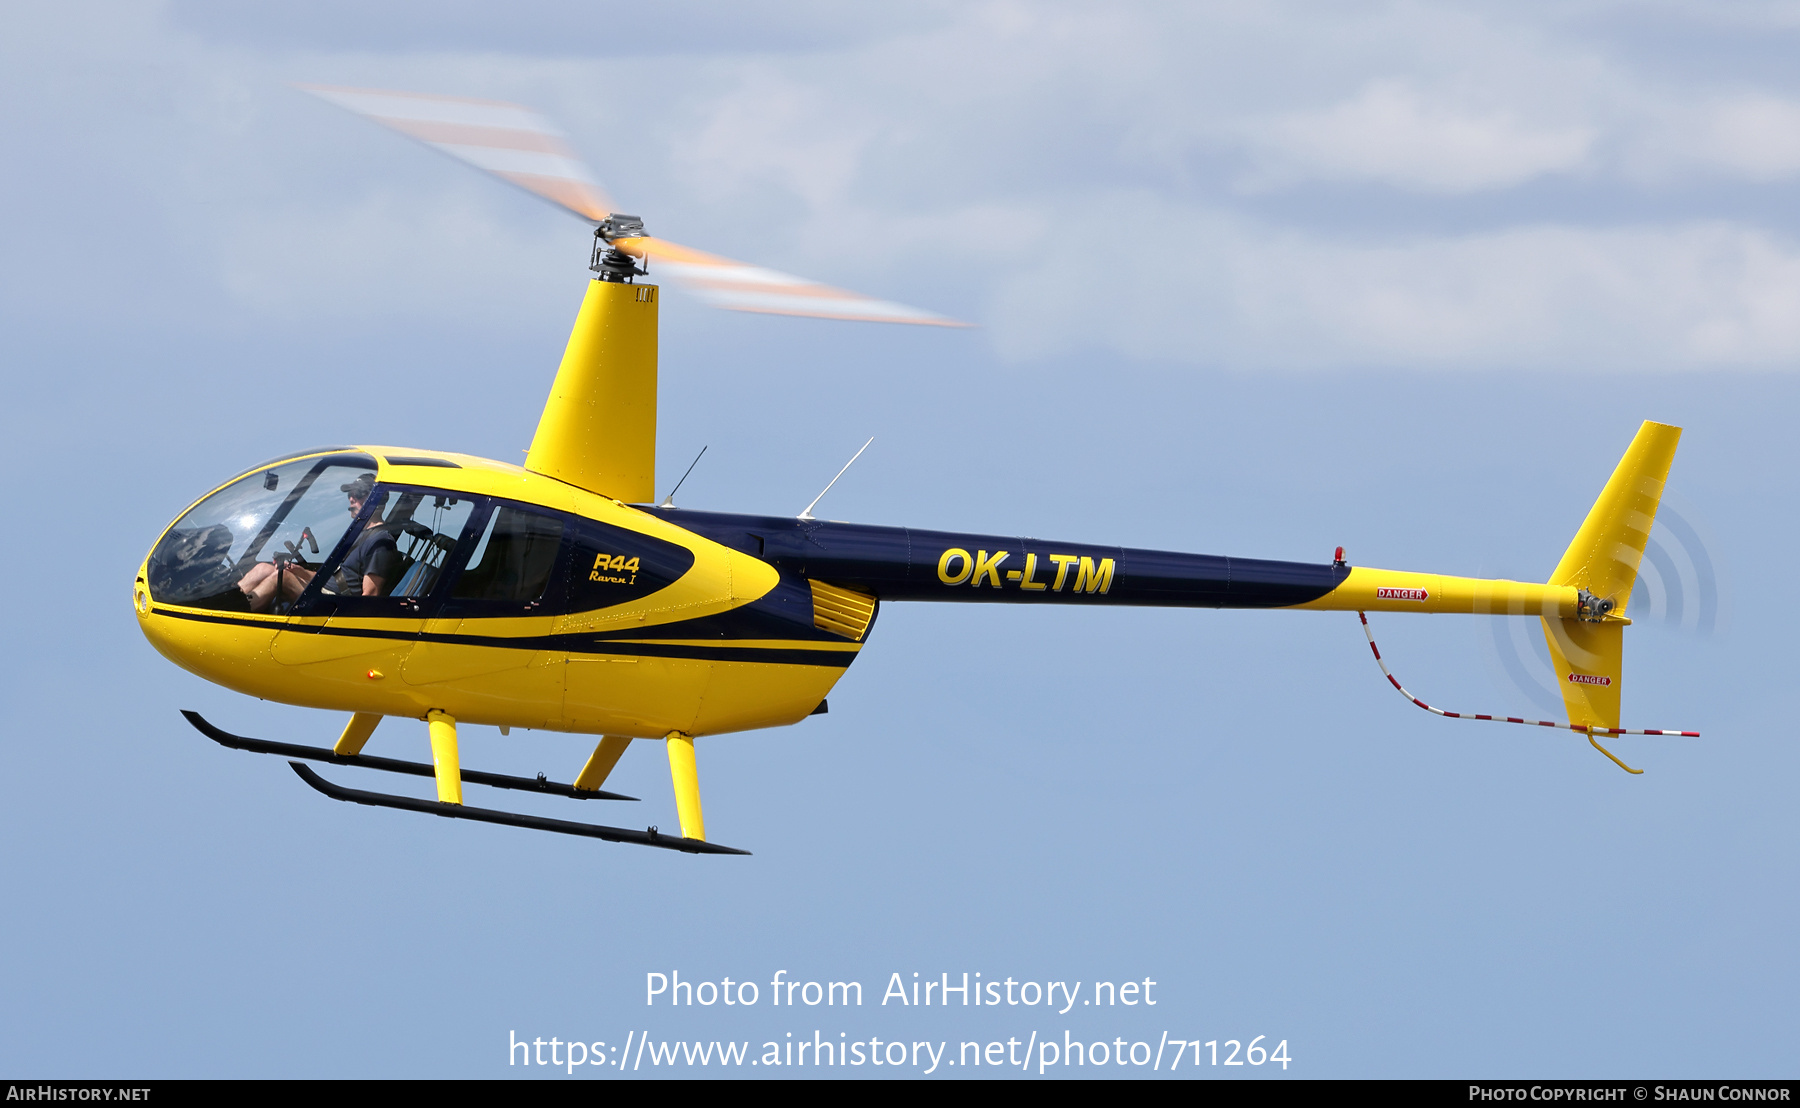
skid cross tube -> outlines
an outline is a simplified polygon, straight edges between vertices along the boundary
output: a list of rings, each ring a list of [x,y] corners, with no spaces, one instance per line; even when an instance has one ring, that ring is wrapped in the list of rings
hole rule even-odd
[[[290,759],[301,759],[431,778],[436,773],[434,765],[366,755],[341,755],[328,748],[321,748],[243,737],[226,732],[207,721],[197,712],[182,709],[183,716],[205,736],[224,746],[256,753],[271,754]],[[600,790],[584,790],[542,778],[528,778],[463,769],[461,781],[494,787],[584,799],[637,801],[636,797]]]
[[[289,762],[290,767],[311,787],[330,798],[352,803],[598,839],[606,841],[648,846],[690,853],[747,855],[751,852],[702,841],[658,833],[654,828],[644,831],[587,824],[570,821],[346,788],[330,782],[300,762]]]
[[[1382,672],[1397,691],[1418,707],[1441,717],[1478,720],[1563,729],[1585,734],[1594,747],[1629,773],[1638,774],[1644,772],[1628,766],[1595,740],[1595,734],[1700,737],[1700,732],[1659,729],[1628,729],[1528,719],[1506,716],[1452,712],[1429,705],[1404,688],[1388,668],[1373,638],[1369,623],[1364,612],[1358,611],[1358,616],[1375,659]]]

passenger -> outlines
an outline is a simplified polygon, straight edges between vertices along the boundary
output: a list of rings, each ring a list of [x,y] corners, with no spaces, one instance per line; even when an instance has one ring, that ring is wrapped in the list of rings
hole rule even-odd
[[[401,560],[394,537],[382,525],[381,512],[376,510],[325,588],[330,593],[353,596],[383,596],[395,580]],[[277,588],[288,603],[295,601],[316,575],[315,571],[286,561],[278,569],[275,563],[259,563],[237,583],[246,596],[252,612],[267,612],[273,605]],[[370,495],[374,481],[373,475],[365,474],[340,487],[349,499],[348,509],[353,517],[360,514]]]

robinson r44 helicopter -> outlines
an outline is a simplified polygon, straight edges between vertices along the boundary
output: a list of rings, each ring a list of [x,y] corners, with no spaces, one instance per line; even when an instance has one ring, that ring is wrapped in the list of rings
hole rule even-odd
[[[186,711],[193,726],[224,746],[285,757],[308,785],[337,800],[700,853],[747,853],[707,841],[696,769],[696,738],[795,723],[818,712],[873,630],[881,603],[911,601],[1484,613],[1541,619],[1569,721],[1469,716],[1573,730],[1633,774],[1595,739],[1598,734],[1695,734],[1619,728],[1624,615],[1681,429],[1645,421],[1547,583],[1477,579],[1355,566],[1273,561],[816,520],[809,508],[796,518],[704,512],[654,504],[659,286],[642,282],[649,263],[732,310],[953,327],[954,320],[685,248],[647,235],[640,218],[618,214],[543,117],[515,105],[405,93],[313,87],[309,91],[561,205],[595,225],[591,280],[523,466],[414,447],[337,446],[284,455],[233,477],[188,508],[159,537],[135,576],[134,605],[142,631],[160,653],[203,678],[256,697],[350,714],[334,747],[310,747],[235,736]],[[464,782],[586,799],[627,799],[602,787],[633,740],[661,740],[669,758],[680,836],[466,806]],[[459,722],[599,736],[570,784],[461,769],[457,737]],[[305,760],[434,777],[436,801],[346,788],[320,777]],[[378,724],[388,716],[426,720],[433,761],[420,764],[361,753]]]

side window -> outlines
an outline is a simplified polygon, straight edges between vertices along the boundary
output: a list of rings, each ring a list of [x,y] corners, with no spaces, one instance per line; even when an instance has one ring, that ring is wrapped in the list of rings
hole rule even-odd
[[[563,519],[544,511],[496,503],[481,528],[466,563],[451,589],[451,604],[457,610],[495,614],[508,611],[536,611],[545,600],[556,566],[564,529]]]
[[[413,616],[424,614],[424,602],[436,589],[459,541],[463,540],[477,501],[465,495],[427,490],[377,487],[369,497],[369,507],[353,523],[354,532],[319,570],[298,611],[308,615],[337,614],[362,617]]]
[[[576,520],[570,567],[569,611],[576,612],[594,610],[636,600],[668,586],[685,574],[694,564],[694,553],[683,547],[627,529],[587,520]]]
[[[435,588],[473,512],[474,502],[469,496],[424,491],[400,493],[394,510],[388,513],[382,525],[394,539],[399,562],[394,566],[395,577],[386,584],[388,596],[416,599],[428,596]]]

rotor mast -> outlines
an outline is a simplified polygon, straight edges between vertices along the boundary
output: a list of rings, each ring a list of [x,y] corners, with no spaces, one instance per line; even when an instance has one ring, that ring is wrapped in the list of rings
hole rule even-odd
[[[641,218],[614,213],[597,225],[590,268],[597,274],[589,285],[526,459],[527,469],[625,503],[647,503],[654,500],[657,403],[658,286],[635,282],[648,271],[618,244],[646,236]]]

